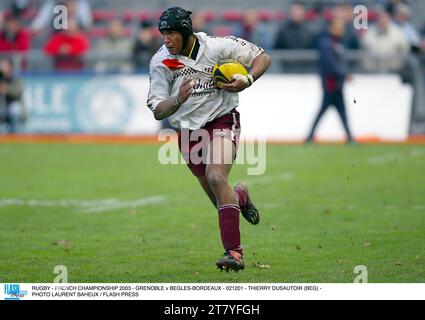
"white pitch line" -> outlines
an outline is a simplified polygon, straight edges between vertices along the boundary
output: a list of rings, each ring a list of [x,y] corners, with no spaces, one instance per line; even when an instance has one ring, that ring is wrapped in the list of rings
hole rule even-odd
[[[412,156],[416,157],[420,157],[425,155],[425,150],[423,149],[414,149],[410,150]]]
[[[265,203],[260,205],[261,209],[281,209],[286,208],[286,205],[285,204],[269,203]]]
[[[394,153],[395,154],[387,154],[376,156],[370,157],[368,160],[369,164],[374,165],[378,165],[391,162],[396,160],[400,160],[403,156],[402,154],[398,154]]]
[[[293,179],[294,178],[294,174],[289,172],[287,173],[282,174],[275,176],[265,176],[254,178],[252,178],[244,180],[245,183],[249,185],[264,185],[273,183],[279,181],[289,181]]]
[[[325,208],[336,209],[345,209],[350,211],[359,209],[365,204],[350,204],[328,203],[319,204],[317,203],[310,203],[308,204],[303,204],[305,207],[316,210],[320,210]],[[259,207],[267,209],[281,208],[285,208],[288,206],[283,203],[265,203],[263,204],[259,203]],[[377,208],[389,210],[401,210],[405,209],[403,205],[396,205],[392,204],[390,205],[374,205],[373,208]],[[412,205],[408,207],[408,209],[419,210],[425,210],[425,204],[418,204],[416,205]]]
[[[52,207],[70,207],[74,206],[81,207],[88,207],[108,204],[112,204],[120,201],[115,199],[91,200],[64,199],[60,200],[46,200],[24,199],[0,199],[0,206],[29,206]]]
[[[413,149],[409,150],[407,154],[405,153],[392,153],[369,157],[368,162],[372,165],[378,165],[395,161],[401,161],[407,159],[405,158],[414,157],[421,157],[425,155],[425,150],[419,149],[415,148],[417,149]]]
[[[166,198],[163,196],[154,196],[152,197],[144,198],[132,201],[121,201],[117,203],[113,204],[110,204],[98,207],[91,208],[84,211],[84,212],[89,213],[95,213],[120,209],[127,208],[134,208],[163,202]]]
[[[163,196],[152,196],[144,198],[128,201],[113,199],[87,200],[68,199],[54,200],[17,199],[0,199],[0,207],[11,206],[47,207],[63,207],[67,208],[71,207],[75,207],[83,212],[90,213],[95,213],[109,211],[126,208],[134,208],[148,205],[163,202],[166,198]]]

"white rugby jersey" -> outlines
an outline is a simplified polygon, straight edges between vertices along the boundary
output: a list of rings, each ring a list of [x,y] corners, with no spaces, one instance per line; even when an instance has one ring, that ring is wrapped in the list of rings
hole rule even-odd
[[[213,67],[217,62],[227,59],[235,59],[247,67],[251,67],[254,59],[264,51],[255,45],[242,39],[234,37],[216,37],[208,36],[204,33],[194,33],[200,44],[196,60],[182,55],[171,55],[164,44],[152,58],[150,64],[150,85],[147,105],[153,112],[160,102],[178,94],[179,88],[186,77],[192,78],[196,83],[190,96],[173,115],[167,117],[170,123],[174,128],[195,130],[201,128],[207,123],[227,113],[238,106],[238,94],[229,92],[215,88],[212,73]]]

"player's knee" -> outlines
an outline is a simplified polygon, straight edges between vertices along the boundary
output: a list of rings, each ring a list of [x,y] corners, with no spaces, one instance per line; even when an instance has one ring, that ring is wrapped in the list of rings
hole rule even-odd
[[[209,184],[212,189],[216,189],[225,184],[226,184],[227,180],[225,175],[218,170],[207,170],[206,176]]]

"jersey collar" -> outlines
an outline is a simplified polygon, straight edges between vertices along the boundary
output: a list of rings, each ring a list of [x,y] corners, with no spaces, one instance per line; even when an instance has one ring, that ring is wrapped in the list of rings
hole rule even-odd
[[[189,59],[190,58],[196,61],[197,56],[199,51],[200,45],[199,41],[195,36],[195,40],[189,55]]]
[[[204,48],[203,33],[194,33],[195,39],[194,45],[193,46],[188,57],[180,54],[174,55],[181,61],[186,61],[191,60],[196,63],[197,59],[203,54]]]

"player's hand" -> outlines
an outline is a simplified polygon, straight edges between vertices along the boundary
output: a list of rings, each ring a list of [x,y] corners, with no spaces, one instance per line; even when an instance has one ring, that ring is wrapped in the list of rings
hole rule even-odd
[[[192,79],[188,78],[184,80],[179,89],[178,100],[179,98],[180,103],[184,103],[189,97],[193,91],[193,88],[195,84],[195,81]]]
[[[250,86],[247,76],[241,75],[242,74],[237,74],[235,75],[234,75],[231,83],[226,84],[222,84],[220,88],[226,91],[234,93],[240,92]]]

